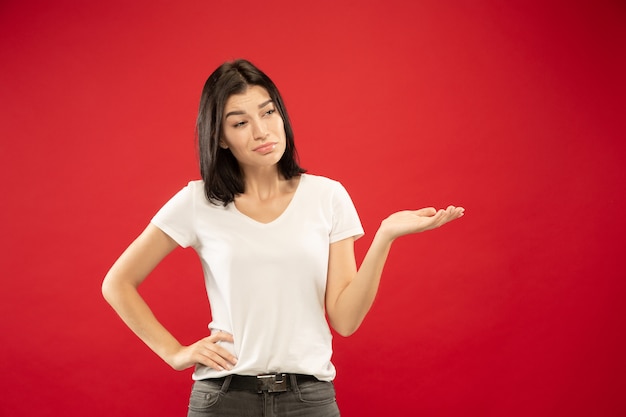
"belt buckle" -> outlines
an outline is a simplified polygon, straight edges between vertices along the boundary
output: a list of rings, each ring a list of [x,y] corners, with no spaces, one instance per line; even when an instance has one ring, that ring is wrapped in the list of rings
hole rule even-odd
[[[283,374],[266,374],[262,375],[257,375],[257,383],[258,393],[266,392],[270,393],[281,392],[285,392],[288,390],[287,383],[287,375]]]

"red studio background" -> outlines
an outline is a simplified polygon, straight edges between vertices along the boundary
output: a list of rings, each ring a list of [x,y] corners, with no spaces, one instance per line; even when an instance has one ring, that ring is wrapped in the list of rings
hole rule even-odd
[[[351,193],[368,234],[356,244],[360,261],[381,219],[394,210],[453,204],[466,206],[466,217],[439,230],[401,239],[394,245],[376,303],[362,327],[351,338],[334,337],[338,400],[344,416],[626,416],[626,317],[624,260],[625,206],[626,4],[622,1],[381,1],[105,1],[2,1],[0,5],[0,167],[4,183],[1,202],[0,407],[1,416],[184,416],[191,384],[190,371],[174,372],[135,337],[102,299],[99,286],[108,268],[166,200],[198,174],[193,129],[201,87],[209,73],[223,61],[245,56],[272,76],[286,99],[303,164],[310,172],[339,179]],[[193,250],[178,250],[160,266],[141,289],[157,315],[185,344],[205,335],[209,314],[198,261]]]

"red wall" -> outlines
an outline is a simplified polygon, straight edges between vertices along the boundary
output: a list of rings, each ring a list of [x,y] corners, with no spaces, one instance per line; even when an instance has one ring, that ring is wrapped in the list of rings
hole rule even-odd
[[[53,2],[12,0],[0,4],[0,167],[4,183],[1,203],[0,416],[126,416],[185,415],[191,372],[173,372],[125,328],[100,296],[100,283],[109,266],[164,202],[190,179],[198,178],[192,134],[200,91],[208,74],[224,60],[245,56],[263,68],[281,88],[292,118],[303,165],[312,172],[341,180],[352,194],[368,233],[356,246],[361,258],[380,220],[393,210],[426,206],[465,205],[466,217],[442,229],[396,242],[377,301],[363,326],[352,338],[335,338],[338,400],[345,416],[410,415],[435,416],[621,416],[626,414],[625,305],[624,259],[625,205],[626,6],[620,1],[359,1],[273,2],[147,1]],[[185,343],[204,336],[209,318],[199,265],[193,252],[180,250],[164,262],[142,289],[158,316]]]

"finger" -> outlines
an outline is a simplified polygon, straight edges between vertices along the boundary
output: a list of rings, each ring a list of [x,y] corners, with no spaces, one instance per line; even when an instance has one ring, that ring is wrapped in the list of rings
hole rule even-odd
[[[429,217],[428,222],[425,226],[425,230],[433,229],[439,227],[443,214],[444,216],[444,211],[440,209],[441,210],[436,210],[435,214]]]
[[[211,351],[216,352],[219,356],[224,358],[229,361],[233,365],[237,363],[237,357],[229,351],[223,347],[218,344],[222,341],[232,343],[234,342],[233,335],[227,332],[219,331],[201,340],[203,347]]]
[[[227,370],[231,370],[233,366],[226,360],[215,353],[211,351],[207,351],[200,353],[197,359],[197,363],[201,364],[219,371]]]
[[[448,206],[448,208],[446,208],[444,216],[440,219],[439,224],[440,222],[439,227],[450,221],[457,219],[463,215],[464,210],[462,207]]]
[[[449,212],[446,210],[443,209],[439,210],[438,215],[436,221],[436,227],[440,227],[446,223],[447,223],[449,216]]]
[[[448,206],[445,210],[442,210],[442,217],[439,219],[438,224],[439,227],[442,226],[450,221],[455,219],[456,217],[457,219],[457,209],[456,207],[451,205],[452,206]]]
[[[223,341],[230,342],[234,342],[233,335],[227,332],[219,331],[217,332],[212,334],[205,339],[212,341],[211,342]]]
[[[423,208],[415,211],[415,214],[419,216],[427,217],[431,217],[436,215],[437,214],[437,210],[433,207],[426,207],[428,208]]]
[[[464,208],[462,207],[454,207],[454,208],[451,212],[452,217],[451,220],[454,219],[461,217],[464,213]]]
[[[237,358],[227,350],[215,344],[205,344],[200,352],[201,358],[204,365],[213,367],[215,369],[222,370],[226,369],[230,370],[237,362]]]

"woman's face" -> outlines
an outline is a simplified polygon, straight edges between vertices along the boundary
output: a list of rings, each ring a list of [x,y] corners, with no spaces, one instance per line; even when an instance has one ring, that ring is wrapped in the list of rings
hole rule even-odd
[[[283,155],[286,145],[286,138],[283,121],[268,93],[262,86],[249,86],[243,94],[235,94],[229,97],[224,108],[223,133],[220,143],[221,147],[230,150],[239,163],[242,169],[268,167],[275,166]]]

